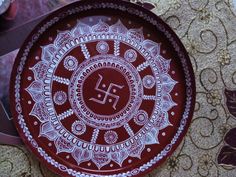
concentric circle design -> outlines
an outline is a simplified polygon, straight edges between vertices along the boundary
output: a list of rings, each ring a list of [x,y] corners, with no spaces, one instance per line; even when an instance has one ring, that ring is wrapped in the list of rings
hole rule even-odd
[[[83,63],[73,74],[70,82],[69,89],[70,100],[72,107],[76,114],[80,118],[92,127],[102,129],[108,129],[117,128],[124,125],[128,121],[132,118],[142,102],[143,89],[141,83],[141,79],[135,68],[123,59],[112,55],[98,55]],[[114,76],[113,80],[107,80],[107,75],[112,75]],[[97,80],[94,82],[95,78]]]
[[[86,129],[86,125],[81,121],[76,121],[72,124],[72,128],[71,129],[73,133],[77,135],[81,135],[85,133]]]
[[[134,62],[136,60],[137,56],[137,54],[135,50],[131,49],[130,49],[126,51],[124,55],[124,57],[127,61],[132,62]]]
[[[116,132],[114,131],[107,131],[104,136],[105,141],[109,144],[113,144],[117,142],[118,138],[118,136]]]
[[[150,89],[154,87],[155,83],[155,78],[153,76],[149,75],[148,75],[144,77],[143,80],[143,84],[145,88]]]
[[[137,114],[134,119],[134,121],[136,124],[141,126],[147,123],[148,119],[148,115],[146,111],[142,110],[139,110]]]
[[[193,112],[194,102],[194,80],[190,63],[186,53],[179,41],[173,33],[164,23],[149,12],[126,2],[116,2],[109,0],[99,0],[95,2],[87,1],[78,2],[54,13],[38,26],[24,44],[18,55],[13,71],[11,85],[11,106],[16,126],[24,141],[39,158],[62,176],[134,176],[141,176],[146,172],[158,165],[176,148],[185,133]],[[125,18],[117,16],[117,14],[126,13]],[[158,132],[165,132],[165,136],[160,136]],[[71,24],[64,27],[65,22]],[[176,116],[171,116],[172,111]],[[51,146],[42,146],[44,144]]]
[[[103,41],[101,41],[97,43],[96,47],[97,51],[101,54],[105,54],[108,53],[109,49],[109,45],[105,42]]]
[[[71,71],[75,70],[78,66],[78,62],[76,58],[72,56],[67,56],[64,61],[64,66],[67,70]]]
[[[53,99],[56,105],[62,105],[66,102],[67,98],[67,94],[63,91],[57,91],[54,95]]]

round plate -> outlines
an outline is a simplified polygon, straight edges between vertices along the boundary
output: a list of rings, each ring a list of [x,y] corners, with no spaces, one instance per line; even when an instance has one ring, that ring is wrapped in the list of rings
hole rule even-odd
[[[51,169],[62,176],[99,176],[103,175],[110,176],[140,176],[160,165],[176,148],[185,134],[190,123],[193,112],[195,97],[195,85],[193,72],[189,58],[181,42],[170,28],[160,19],[152,13],[139,6],[127,2],[107,0],[75,2],[53,13],[46,19],[38,25],[24,43],[15,62],[11,80],[11,106],[16,126],[20,135],[26,144],[37,157]]]

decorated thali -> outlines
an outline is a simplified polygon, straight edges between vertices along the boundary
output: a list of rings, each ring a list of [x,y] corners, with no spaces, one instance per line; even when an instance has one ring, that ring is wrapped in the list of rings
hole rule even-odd
[[[36,27],[26,40],[20,50],[14,65],[11,82],[11,107],[15,124],[20,135],[24,142],[35,155],[51,169],[62,176],[140,176],[159,166],[176,148],[186,133],[192,117],[195,100],[195,84],[193,72],[189,58],[181,42],[172,30],[158,17],[142,7],[123,1],[100,0],[92,1],[88,0],[74,3],[64,7],[51,14]]]

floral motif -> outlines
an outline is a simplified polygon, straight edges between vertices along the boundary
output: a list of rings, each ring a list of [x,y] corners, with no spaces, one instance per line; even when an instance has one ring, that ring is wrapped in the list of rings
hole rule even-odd
[[[218,90],[212,90],[208,93],[207,94],[207,102],[211,104],[213,106],[220,105],[222,98]]]
[[[118,138],[118,136],[116,132],[114,131],[107,131],[104,136],[105,141],[109,144],[113,144],[117,142]]]
[[[147,115],[146,111],[140,110],[136,116],[135,115],[134,122],[138,125],[143,125],[147,122],[148,118],[148,113]]]
[[[63,91],[59,91],[57,92],[56,92],[53,98],[55,103],[55,104],[60,105],[62,105],[66,102],[67,98],[67,94]]]
[[[218,61],[222,66],[227,65],[231,64],[230,63],[231,57],[229,53],[228,49],[221,49],[218,53]]]
[[[199,17],[200,21],[201,21],[207,24],[208,23],[209,23],[213,15],[208,9],[204,8],[200,10],[199,13]]]
[[[167,169],[173,172],[178,170],[179,168],[179,159],[177,157],[173,156],[169,158],[167,162]]]
[[[195,55],[198,51],[199,45],[200,47],[199,42],[198,44],[195,40],[191,39],[188,39],[184,41],[185,45],[185,46],[187,50],[190,55]]]
[[[76,121],[72,124],[72,128],[71,129],[73,133],[77,135],[81,135],[85,133],[86,129],[86,125],[81,121]]]
[[[76,58],[72,56],[67,56],[64,61],[64,66],[67,70],[72,71],[76,69],[78,65],[78,62]]]
[[[100,41],[99,43],[98,41],[96,48],[98,52],[102,54],[106,54],[109,50],[109,46],[106,42],[102,41]]]
[[[135,61],[137,57],[137,53],[132,49],[130,49],[126,51],[124,55],[124,57],[127,61],[132,62],[134,62]]]
[[[227,124],[222,124],[219,128],[219,132],[223,137],[227,131],[231,128],[231,125]]]
[[[155,84],[155,80],[153,76],[149,75],[148,75],[144,77],[143,80],[143,84],[145,88],[149,89],[153,88],[153,87]]]
[[[199,167],[204,170],[209,170],[213,165],[213,163],[212,156],[208,154],[203,154],[199,159],[198,164],[199,162]]]
[[[180,0],[170,0],[169,3],[170,9],[172,9],[176,10],[180,8],[181,6],[181,4]]]

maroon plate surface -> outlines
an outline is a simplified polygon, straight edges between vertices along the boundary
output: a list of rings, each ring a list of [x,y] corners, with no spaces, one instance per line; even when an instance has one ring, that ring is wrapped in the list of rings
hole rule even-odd
[[[63,176],[140,176],[160,165],[176,148],[181,141],[187,130],[192,117],[195,100],[195,85],[193,72],[189,58],[181,42],[170,28],[160,19],[152,13],[139,6],[127,2],[106,0],[88,1],[75,2],[55,12],[37,26],[24,43],[18,55],[14,65],[11,81],[11,109],[17,129],[24,142],[35,155],[52,170]]]

